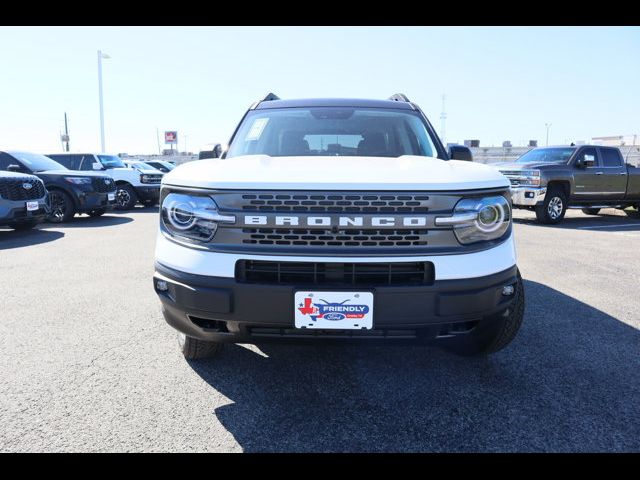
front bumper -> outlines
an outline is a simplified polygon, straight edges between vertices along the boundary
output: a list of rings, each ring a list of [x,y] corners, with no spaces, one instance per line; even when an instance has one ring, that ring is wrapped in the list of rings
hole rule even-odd
[[[44,221],[50,212],[50,207],[48,195],[47,196],[37,200],[39,209],[27,212],[26,205],[26,201],[10,201],[3,199],[0,200],[0,225],[8,225],[16,223],[27,222],[34,221],[38,223]]]
[[[136,186],[135,190],[139,200],[144,202],[145,201],[158,201],[160,192],[160,184],[153,184],[155,185]]]
[[[515,265],[501,272],[481,277],[452,280],[436,280],[432,285],[410,286],[343,287],[330,290],[371,291],[374,295],[374,322],[372,330],[299,330],[294,327],[294,295],[296,290],[314,290],[310,285],[280,285],[239,283],[235,278],[213,277],[185,273],[157,263],[154,278],[154,288],[162,303],[164,316],[169,324],[186,335],[203,340],[240,343],[256,343],[272,340],[293,340],[297,341],[325,339],[332,340],[391,340],[430,341],[471,332],[480,322],[492,320],[509,308],[514,296],[504,296],[501,291],[505,285],[515,285],[517,281],[517,269]],[[165,281],[167,289],[163,291],[158,290],[158,281]]]
[[[512,202],[514,206],[535,206],[544,200],[546,193],[546,187],[532,187],[521,186],[517,187],[511,187],[511,192]]]
[[[78,212],[83,213],[98,209],[104,209],[109,211],[114,209],[116,202],[115,197],[116,189],[113,192],[103,193],[93,192],[83,192],[78,195]],[[113,196],[113,200],[109,200],[108,195],[111,193]]]

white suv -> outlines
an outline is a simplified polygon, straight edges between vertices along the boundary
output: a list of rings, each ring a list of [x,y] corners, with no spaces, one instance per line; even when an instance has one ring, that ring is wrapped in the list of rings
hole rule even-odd
[[[271,94],[247,111],[221,158],[190,162],[165,175],[162,184],[160,226],[156,244],[154,287],[162,303],[165,320],[178,330],[181,349],[186,358],[198,358],[218,352],[224,342],[255,343],[276,340],[378,342],[434,342],[460,354],[487,354],[502,349],[515,337],[524,316],[524,287],[517,268],[511,218],[509,181],[492,167],[471,162],[471,152],[464,146],[451,146],[447,152],[420,108],[400,93],[387,100],[334,99],[281,100]]]
[[[143,173],[136,169],[128,167],[117,155],[86,153],[59,153],[46,155],[69,169],[78,170],[103,170],[105,174],[111,176],[116,183],[116,210],[127,210],[132,208],[139,202],[145,205],[154,205],[158,203],[162,172],[155,172]]]

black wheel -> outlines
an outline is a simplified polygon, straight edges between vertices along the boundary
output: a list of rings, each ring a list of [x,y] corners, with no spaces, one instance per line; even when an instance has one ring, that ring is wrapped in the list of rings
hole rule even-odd
[[[598,215],[598,214],[601,209],[599,208],[583,208],[582,211],[584,214],[589,215]]]
[[[545,198],[541,205],[536,206],[535,209],[536,217],[539,222],[545,224],[557,224],[563,219],[566,212],[567,202],[566,196],[563,190],[558,187],[550,187],[547,191]]]
[[[50,193],[51,212],[47,218],[51,223],[61,223],[70,221],[75,214],[75,209],[72,198],[67,193],[60,190],[51,190]]]
[[[178,342],[183,356],[188,360],[192,360],[213,357],[220,353],[223,347],[222,343],[204,341],[191,337],[190,337],[180,332],[178,334]]]
[[[520,328],[523,321],[525,305],[525,297],[522,279],[518,270],[514,295],[515,295],[512,307],[499,316],[495,317],[483,325],[482,323],[478,326],[476,330],[469,333],[469,337],[460,341],[456,344],[452,344],[448,349],[454,353],[464,356],[481,355],[488,355],[499,351],[509,345],[516,336]]]
[[[98,209],[92,210],[88,212],[88,215],[92,217],[99,217],[103,215],[106,213],[106,209],[105,208],[102,208]]]
[[[17,222],[17,223],[10,224],[10,227],[18,231],[23,231],[33,229],[38,223],[38,222],[34,220],[30,220],[30,221]]]
[[[121,184],[116,186],[116,204],[115,208],[118,210],[128,210],[133,208],[136,204],[138,199],[135,191],[133,187],[129,184]]]

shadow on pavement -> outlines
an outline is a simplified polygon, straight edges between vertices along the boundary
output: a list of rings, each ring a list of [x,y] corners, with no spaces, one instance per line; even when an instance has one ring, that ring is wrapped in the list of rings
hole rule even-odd
[[[152,213],[159,214],[159,207],[158,205],[150,207],[138,205],[132,209],[128,210],[114,210],[108,213],[114,215],[124,215],[132,213]]]
[[[572,229],[579,229],[599,231],[640,231],[640,216],[634,213],[627,214],[622,212],[606,213],[615,211],[608,209],[595,216],[584,215],[565,217],[558,225],[545,225],[537,222],[534,212],[525,212],[518,217],[514,216],[513,220],[515,224],[534,225],[545,228]]]
[[[104,227],[125,224],[133,221],[133,219],[129,217],[111,215],[111,212],[100,217],[92,217],[84,215],[81,216],[75,215],[71,221],[63,223],[45,223],[41,224],[40,228],[48,229],[49,228],[61,229],[76,228],[87,228]]]
[[[45,243],[56,240],[64,236],[64,232],[41,230],[36,228],[32,230],[22,231],[6,230],[0,229],[0,250],[17,248]]]
[[[265,356],[241,346],[229,345],[219,358],[189,362],[196,373],[231,402],[211,411],[245,451],[639,451],[640,439],[640,331],[584,303],[541,284],[525,280],[527,300],[526,317],[519,335],[508,348],[487,358],[461,358],[432,347],[312,346],[260,345]]]

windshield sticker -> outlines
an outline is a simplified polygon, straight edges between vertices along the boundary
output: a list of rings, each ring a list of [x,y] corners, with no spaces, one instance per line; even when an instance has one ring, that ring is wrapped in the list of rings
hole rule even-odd
[[[253,123],[245,139],[247,141],[258,140],[262,133],[269,120],[268,118],[257,118]]]

